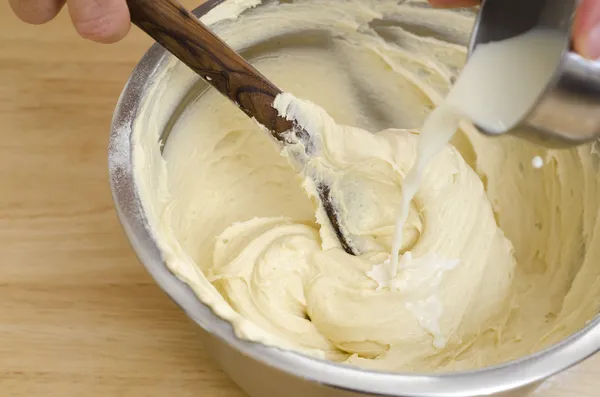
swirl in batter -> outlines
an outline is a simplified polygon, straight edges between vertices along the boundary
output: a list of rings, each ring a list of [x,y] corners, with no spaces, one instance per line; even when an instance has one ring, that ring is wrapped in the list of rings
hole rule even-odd
[[[597,313],[600,305],[600,268],[593,263],[600,258],[598,157],[594,145],[568,151],[543,150],[511,137],[487,139],[465,123],[452,142],[429,164],[403,230],[402,265],[393,286],[378,284],[377,266],[388,260],[404,178],[414,162],[419,129],[432,108],[442,100],[464,63],[473,14],[469,11],[431,10],[421,1],[298,0],[269,3],[237,13],[253,2],[228,1],[206,17],[216,32],[287,93],[276,104],[280,111],[300,119],[319,143],[318,152],[304,171],[328,181],[346,226],[364,253],[354,258],[341,249],[312,195],[315,188],[289,165],[288,159],[302,152],[301,144],[281,151],[253,121],[173,59],[157,77],[152,95],[145,99],[143,114],[134,127],[136,182],[155,237],[171,270],[191,287],[219,316],[231,322],[240,337],[350,364],[383,370],[427,372],[478,368],[517,358],[547,347],[578,330]],[[171,131],[162,156],[158,140],[167,125]],[[530,166],[533,156],[544,157],[546,165],[538,170]],[[186,109],[171,122],[170,117],[182,101]]]

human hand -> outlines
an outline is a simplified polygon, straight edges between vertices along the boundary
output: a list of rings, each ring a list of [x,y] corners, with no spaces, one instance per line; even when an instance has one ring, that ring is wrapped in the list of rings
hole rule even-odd
[[[25,22],[33,24],[43,24],[53,19],[61,10],[66,3],[73,24],[78,33],[84,38],[103,43],[113,43],[125,37],[130,27],[130,17],[128,8],[125,0],[9,0],[10,6],[18,17]]]
[[[600,0],[581,0],[575,20],[574,29],[574,42],[575,50],[585,57],[592,59],[600,59]],[[480,2],[477,0],[429,0],[432,5],[436,7],[463,7],[474,6]]]

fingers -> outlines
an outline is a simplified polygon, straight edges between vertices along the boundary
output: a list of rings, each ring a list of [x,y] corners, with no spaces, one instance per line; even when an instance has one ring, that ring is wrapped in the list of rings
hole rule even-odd
[[[65,0],[9,0],[9,4],[16,15],[24,22],[32,24],[43,24],[53,19],[59,13],[65,2]]]
[[[129,30],[130,26],[130,17],[128,8],[125,0],[67,0],[70,15],[77,32],[83,37],[97,42],[106,43],[113,43],[125,37]]]
[[[584,56],[591,59],[600,59],[600,0],[582,0],[576,15],[574,27],[574,40],[575,50]]]
[[[128,7],[124,0],[9,0],[10,5],[16,15],[25,22],[33,24],[43,24],[53,19],[60,11],[67,1],[69,6],[69,12],[75,28],[82,37],[95,41],[105,43],[110,43],[120,40],[128,33],[130,26],[130,19]]]
[[[434,7],[445,8],[468,7],[474,6],[480,3],[478,0],[430,0],[430,4]]]

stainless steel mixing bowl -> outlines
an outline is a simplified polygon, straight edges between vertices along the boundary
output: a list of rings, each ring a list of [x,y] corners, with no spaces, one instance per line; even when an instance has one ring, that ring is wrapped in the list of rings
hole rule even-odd
[[[200,302],[190,288],[176,278],[165,265],[146,218],[136,187],[132,158],[132,134],[134,122],[154,80],[172,57],[161,47],[155,44],[137,65],[121,95],[114,115],[109,152],[109,166],[111,186],[118,215],[138,257],[159,285],[202,329],[205,346],[234,381],[253,397],[322,397],[377,396],[430,397],[522,396],[545,379],[572,366],[600,350],[600,318],[591,321],[586,328],[551,348],[537,354],[495,367],[476,371],[437,375],[399,374],[369,371],[310,358],[299,354],[241,340],[235,336],[230,324],[216,316],[207,306]],[[224,0],[212,0],[195,10],[195,15],[201,15]]]

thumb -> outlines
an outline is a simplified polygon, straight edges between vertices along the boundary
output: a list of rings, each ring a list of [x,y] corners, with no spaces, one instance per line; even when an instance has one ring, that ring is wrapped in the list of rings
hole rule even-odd
[[[585,57],[596,60],[600,58],[600,0],[582,0],[576,15],[574,27],[574,42],[575,50]]]
[[[95,41],[105,43],[111,43],[119,40],[127,34],[130,26],[130,18],[128,6],[125,0],[67,0],[70,15],[74,25],[79,34],[83,37]]]

